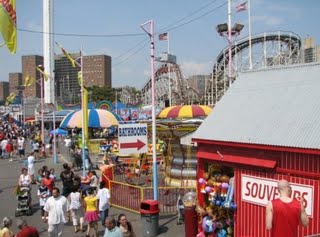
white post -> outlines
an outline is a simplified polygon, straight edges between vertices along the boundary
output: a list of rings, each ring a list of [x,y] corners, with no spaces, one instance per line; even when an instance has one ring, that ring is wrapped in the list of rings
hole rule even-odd
[[[41,92],[40,90],[41,98],[41,141],[44,142],[44,82],[42,73],[40,73],[40,86]]]
[[[229,69],[229,86],[230,88],[232,81],[232,33],[231,16],[231,0],[228,0],[228,36],[229,54],[229,65],[228,63]]]
[[[250,0],[248,0],[248,15],[249,31],[249,60],[250,70],[254,69],[253,68],[252,55],[252,49],[251,34],[251,5]]]
[[[168,83],[169,91],[168,89],[169,99],[169,106],[173,105],[172,104],[171,97],[171,64],[169,61],[168,64],[169,68],[168,66],[169,73],[168,71],[169,75],[168,73],[169,78]],[[167,34],[167,38],[168,46],[167,44],[168,50],[167,48],[168,54],[168,59],[169,57],[170,51],[170,47],[169,40],[170,42],[169,31]]]

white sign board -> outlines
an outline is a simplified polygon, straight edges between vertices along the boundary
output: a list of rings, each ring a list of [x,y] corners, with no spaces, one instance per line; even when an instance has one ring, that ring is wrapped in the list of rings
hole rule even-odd
[[[119,155],[127,155],[136,153],[145,153],[147,152],[148,140],[148,136],[147,124],[120,124],[118,130]]]
[[[277,185],[277,180],[270,179],[266,179],[252,176],[242,175],[241,178],[241,197],[242,201],[264,206],[266,206],[268,202],[281,196],[280,195]],[[292,192],[293,198],[302,197],[305,201],[304,203],[306,212],[308,216],[312,216],[313,212],[313,200],[314,190],[312,186],[305,185],[293,183],[290,184],[292,188]]]

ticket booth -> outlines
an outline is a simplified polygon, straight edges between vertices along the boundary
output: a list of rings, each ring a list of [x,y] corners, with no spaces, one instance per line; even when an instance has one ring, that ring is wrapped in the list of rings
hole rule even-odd
[[[256,237],[269,237],[271,233],[265,229],[265,209],[267,202],[279,197],[277,181],[283,179],[288,180],[291,184],[293,197],[302,196],[305,201],[304,205],[309,219],[309,224],[307,228],[298,226],[298,237],[320,235],[320,209],[319,205],[320,159],[320,128],[318,120],[320,93],[320,80],[317,80],[320,64],[309,65],[252,72],[240,74],[237,80],[214,108],[212,112],[206,119],[195,133],[193,140],[198,145],[197,156],[198,166],[197,181],[199,205],[204,211],[214,211],[214,218],[199,225],[199,236],[204,236],[204,232],[209,230],[214,232],[213,236]],[[294,80],[295,86],[290,86]]]

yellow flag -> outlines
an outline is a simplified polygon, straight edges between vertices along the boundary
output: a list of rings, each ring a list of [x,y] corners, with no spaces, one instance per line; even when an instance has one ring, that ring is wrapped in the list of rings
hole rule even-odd
[[[8,105],[14,102],[16,95],[15,93],[11,93],[7,98],[6,101],[6,105]]]
[[[75,61],[67,51],[57,42],[56,41],[57,46],[61,49],[62,52],[67,58],[71,63],[74,68],[76,67],[76,63]]]
[[[16,52],[17,39],[16,20],[16,0],[0,0],[0,30],[2,34],[4,40],[10,52],[10,53],[15,54]]]
[[[81,87],[83,83],[82,73],[80,70],[78,73],[78,83]]]
[[[30,77],[28,74],[25,78],[24,86],[27,87],[28,87],[34,84],[35,82],[35,78],[31,77]]]
[[[44,77],[44,78],[46,82],[49,78],[49,75],[44,72],[41,68],[37,67],[36,68]]]

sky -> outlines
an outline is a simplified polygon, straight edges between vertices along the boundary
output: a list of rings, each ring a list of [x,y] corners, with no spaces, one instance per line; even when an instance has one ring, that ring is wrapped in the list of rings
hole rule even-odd
[[[96,55],[105,54],[112,57],[112,87],[129,86],[141,89],[150,77],[151,68],[150,63],[150,41],[146,33],[141,29],[140,25],[150,20],[154,20],[155,36],[155,57],[168,50],[168,41],[158,41],[158,33],[169,32],[169,51],[176,56],[184,77],[201,74],[210,74],[216,58],[223,48],[227,46],[227,40],[216,32],[215,28],[217,24],[226,23],[228,19],[228,5],[226,0],[107,0],[54,0],[54,26],[55,40],[71,53],[79,52],[82,47],[84,55]],[[308,36],[314,37],[317,45],[320,38],[320,29],[317,24],[317,18],[320,7],[320,1],[316,0],[303,1],[299,0],[251,0],[251,27],[252,35],[265,32],[284,31],[291,31],[299,35],[302,39]],[[16,0],[18,45],[16,55],[11,55],[5,46],[0,48],[0,81],[8,81],[9,72],[21,72],[21,55],[43,55],[43,25],[42,0]],[[246,25],[237,38],[248,37],[248,11],[235,13],[235,6],[246,1],[244,0],[232,0],[232,24],[236,22]],[[61,50],[56,47],[54,51],[60,55]],[[4,41],[0,35],[0,44]]]

